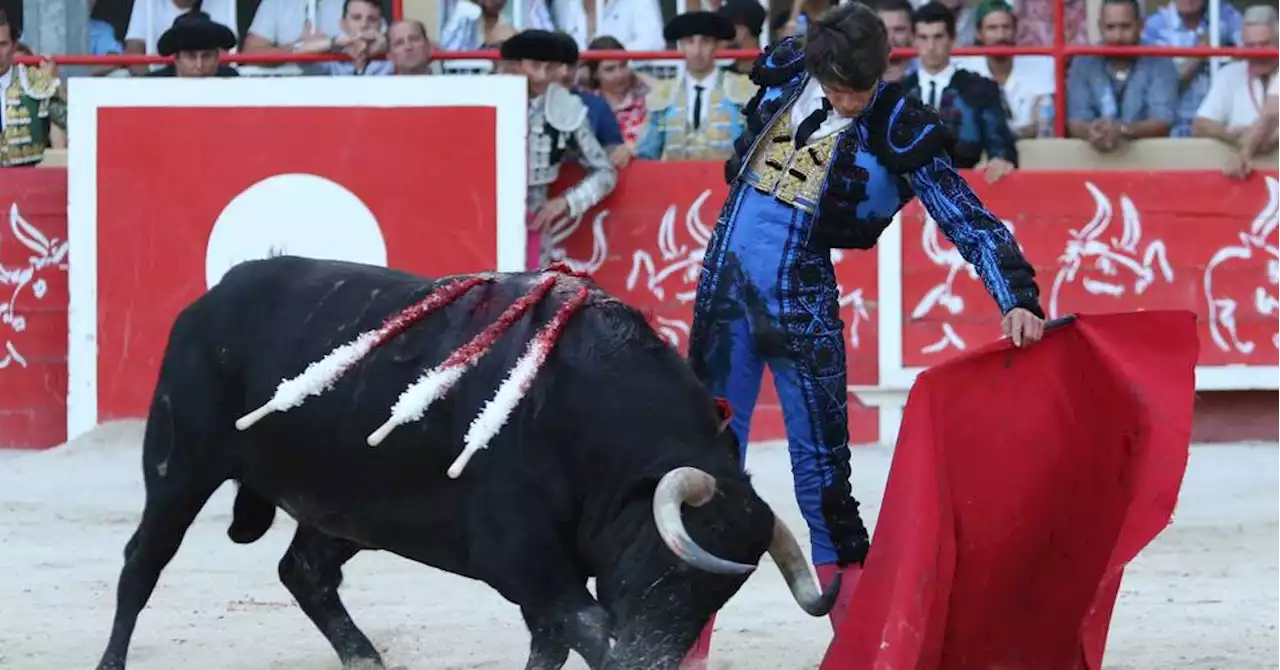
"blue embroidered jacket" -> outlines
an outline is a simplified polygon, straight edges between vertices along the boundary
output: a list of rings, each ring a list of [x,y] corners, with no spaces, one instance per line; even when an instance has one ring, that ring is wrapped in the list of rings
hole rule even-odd
[[[1024,258],[1010,231],[984,207],[965,181],[953,168],[950,152],[955,145],[950,132],[937,113],[896,83],[882,83],[867,109],[840,133],[827,169],[826,181],[813,216],[811,241],[830,248],[870,249],[904,205],[916,195],[966,261],[975,266],[1003,314],[1018,306],[1042,317],[1033,268]],[[793,36],[773,44],[754,64],[751,78],[760,88],[744,108],[746,127],[735,143],[734,154],[725,164],[726,182],[732,187],[737,183],[758,142],[777,115],[788,110],[808,81],[801,44]]]
[[[951,152],[955,165],[962,169],[971,168],[978,164],[984,152],[991,158],[1000,157],[1018,166],[1016,139],[1009,124],[1010,116],[998,82],[967,70],[958,69],[954,72],[950,84],[938,94],[938,112],[955,139]],[[902,85],[911,96],[922,98],[918,74],[913,72],[902,79]]]

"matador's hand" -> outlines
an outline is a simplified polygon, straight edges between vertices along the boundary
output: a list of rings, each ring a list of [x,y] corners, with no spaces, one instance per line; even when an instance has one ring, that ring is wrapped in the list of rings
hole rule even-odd
[[[1005,315],[1002,321],[1002,328],[1005,335],[1011,338],[1015,346],[1020,347],[1028,346],[1042,339],[1044,332],[1044,320],[1024,308],[1014,308]]]

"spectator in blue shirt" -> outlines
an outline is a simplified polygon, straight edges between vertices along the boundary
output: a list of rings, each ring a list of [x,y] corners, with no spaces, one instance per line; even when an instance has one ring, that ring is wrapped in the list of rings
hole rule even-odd
[[[1142,34],[1142,43],[1150,45],[1176,47],[1207,46],[1211,43],[1207,11],[1207,0],[1173,0],[1147,18]],[[1182,137],[1191,136],[1191,127],[1197,111],[1208,92],[1210,83],[1208,58],[1173,58],[1179,79],[1179,90],[1172,136]],[[1220,4],[1219,38],[1221,46],[1232,46],[1241,44],[1242,15],[1231,3],[1223,0]]]
[[[96,56],[119,55],[124,53],[124,46],[121,40],[117,37],[114,27],[107,21],[91,16],[88,22],[89,40],[89,54]],[[94,66],[88,71],[91,76],[103,76],[122,68],[112,65],[105,66]],[[91,14],[96,7],[96,0],[91,1],[90,10]]]
[[[1071,63],[1067,84],[1068,136],[1087,140],[1098,152],[1116,151],[1135,139],[1167,136],[1174,122],[1178,91],[1178,75],[1171,59],[1153,57],[1088,56],[1075,58]],[[1134,46],[1139,42],[1139,10],[1136,0],[1103,0],[1099,17],[1099,25],[1103,43],[1108,46]]]

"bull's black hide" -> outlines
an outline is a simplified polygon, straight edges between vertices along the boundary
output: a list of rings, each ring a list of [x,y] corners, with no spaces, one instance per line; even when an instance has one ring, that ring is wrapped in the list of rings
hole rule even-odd
[[[771,551],[807,612],[824,615],[836,590],[818,595],[795,541],[741,474],[730,432],[721,432],[715,404],[678,354],[658,337],[641,314],[594,287],[587,303],[570,321],[534,384],[489,449],[476,455],[458,480],[445,476],[471,422],[521,354],[528,338],[584,280],[566,276],[559,287],[497,341],[491,352],[419,421],[399,427],[376,449],[364,440],[384,420],[402,390],[485,327],[535,283],[533,274],[500,275],[370,354],[327,391],[286,412],[270,415],[241,433],[234,421],[270,398],[278,383],[431,292],[438,283],[394,270],[348,263],[281,257],[241,264],[176,317],[148,416],[143,452],[146,502],[140,525],[126,546],[112,635],[98,668],[123,668],[135,620],[190,523],[211,494],[229,478],[240,483],[229,537],[240,544],[255,541],[270,528],[277,506],[299,521],[295,538],[279,565],[280,578],[345,663],[382,662],[372,643],[351,621],[337,595],[342,564],[363,549],[379,549],[487,583],[520,608],[532,634],[530,667],[559,668],[572,647],[594,668],[674,668],[708,618],[739,589],[763,553]],[[598,600],[585,587],[595,576]]]

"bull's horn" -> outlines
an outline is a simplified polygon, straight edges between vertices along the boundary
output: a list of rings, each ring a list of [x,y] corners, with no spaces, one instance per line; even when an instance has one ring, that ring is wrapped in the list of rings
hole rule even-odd
[[[782,519],[775,516],[773,537],[768,552],[782,574],[798,604],[809,615],[817,617],[824,616],[830,612],[840,592],[842,575],[838,574],[826,592],[821,592],[818,585],[809,571],[809,563],[794,536]]]
[[[681,505],[686,503],[697,508],[708,502],[715,494],[716,482],[713,476],[699,469],[691,467],[679,467],[670,471],[660,479],[653,496],[653,511],[657,529],[664,542],[676,556],[694,567],[708,572],[722,574],[741,574],[753,571],[757,566],[734,562],[714,556],[703,549],[690,537],[681,517]]]

